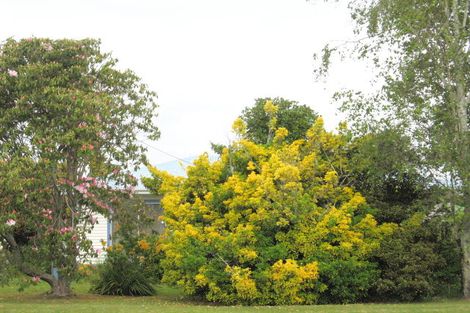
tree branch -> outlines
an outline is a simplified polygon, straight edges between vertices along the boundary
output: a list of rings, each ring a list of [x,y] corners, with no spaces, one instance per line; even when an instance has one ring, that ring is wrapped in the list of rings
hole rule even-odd
[[[45,273],[38,273],[33,269],[26,263],[24,262],[22,253],[14,238],[12,234],[4,234],[3,237],[8,243],[10,252],[17,266],[21,272],[28,276],[32,277],[36,277],[36,276],[45,281],[51,286],[54,284],[55,279],[52,275]]]

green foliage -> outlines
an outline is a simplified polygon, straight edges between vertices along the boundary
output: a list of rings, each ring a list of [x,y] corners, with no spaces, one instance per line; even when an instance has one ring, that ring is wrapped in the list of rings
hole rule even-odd
[[[154,179],[143,180],[147,187],[164,196],[161,203],[165,209],[164,221],[168,225],[160,246],[166,255],[162,262],[164,272],[162,281],[182,286],[187,294],[203,296],[210,301],[232,304],[306,304],[320,302],[352,302],[363,298],[376,275],[374,267],[368,260],[372,252],[379,247],[382,236],[393,231],[394,224],[377,225],[363,196],[344,183],[350,172],[350,166],[347,157],[350,151],[349,136],[342,126],[337,134],[324,131],[322,118],[318,118],[301,139],[289,143],[286,128],[273,129],[273,139],[270,145],[258,144],[243,138],[224,148],[218,161],[210,163],[207,155],[202,155],[187,171],[187,178],[177,177],[150,167]],[[246,127],[237,119],[233,129],[241,134]],[[268,101],[264,108],[269,114],[277,109]]]
[[[440,184],[445,180],[446,186],[453,195],[444,200],[451,203],[448,215],[455,215],[457,207],[461,206],[465,209],[461,220],[455,216],[455,226],[460,230],[456,233],[462,249],[462,271],[464,296],[470,299],[470,95],[470,51],[468,42],[470,37],[469,8],[468,0],[439,1],[419,0],[383,0],[369,1],[348,1],[352,16],[357,25],[356,32],[367,37],[361,40],[355,41],[352,56],[371,60],[377,67],[379,81],[383,81],[383,85],[377,93],[367,95],[350,91],[342,94],[343,105],[342,109],[348,113],[357,130],[363,134],[369,130],[386,129],[391,126],[400,128],[411,137],[420,157],[420,172],[428,174],[435,184]],[[327,49],[324,54],[325,58],[329,58],[331,50]],[[323,73],[328,63],[318,72]]]
[[[99,269],[99,278],[93,282],[92,290],[96,293],[106,295],[116,295],[147,296],[156,293],[151,284],[159,282],[162,276],[161,260],[162,256],[158,243],[159,235],[154,235],[140,236],[130,235],[119,242],[106,249],[107,253],[105,262]]]
[[[320,296],[319,303],[356,303],[364,300],[368,298],[370,289],[376,281],[379,275],[379,271],[375,263],[367,261],[363,261],[352,258],[340,260],[334,259],[327,262],[323,262],[320,271],[320,280],[325,285],[330,287]]]
[[[77,275],[77,260],[95,255],[90,242],[86,236],[96,221],[95,213],[109,215],[119,209],[125,199],[131,197],[137,181],[131,174],[131,170],[145,159],[145,148],[136,142],[137,134],[144,134],[154,139],[158,137],[159,132],[152,122],[156,110],[155,94],[148,89],[133,72],[116,69],[117,61],[108,54],[100,52],[99,41],[90,39],[80,40],[56,40],[37,38],[18,40],[8,39],[0,47],[0,236],[3,248],[12,264],[29,276],[46,281],[54,287],[64,285],[68,288],[53,289],[59,296],[70,292],[69,284]],[[59,281],[51,275],[51,265],[59,270]]]
[[[375,300],[415,301],[438,295],[443,296],[456,295],[460,280],[460,267],[458,247],[455,238],[455,221],[449,220],[446,210],[439,209],[445,189],[432,185],[419,169],[420,159],[409,138],[397,129],[389,129],[382,132],[370,133],[354,140],[354,147],[351,157],[352,176],[351,183],[363,194],[374,209],[374,215],[379,222],[392,222],[401,224],[392,235],[385,238],[371,260],[378,265],[379,277],[375,283],[371,297]]]
[[[430,181],[419,170],[420,158],[411,143],[411,139],[397,129],[388,129],[386,130],[367,134],[358,138],[354,139],[354,148],[350,154],[351,172],[350,183],[356,187],[368,200],[369,204],[374,208],[374,215],[379,222],[389,222],[400,223],[418,211],[429,210],[436,202],[437,195],[433,195],[433,189],[429,187]]]
[[[141,262],[145,276],[150,278],[154,282],[160,282],[163,275],[163,270],[161,265],[161,261],[163,258],[163,253],[159,245],[159,235],[153,235],[145,238],[138,242],[138,246],[140,251],[139,258]],[[146,244],[150,245],[146,248]]]
[[[131,254],[121,247],[117,246],[112,249],[107,249],[107,256],[105,261],[99,268],[99,278],[93,282],[92,292],[103,295],[111,295],[144,296],[154,295],[155,291],[151,284],[149,279],[143,269],[138,256]]]
[[[458,290],[460,286],[460,276],[459,255],[456,243],[449,239],[449,234],[439,234],[439,225],[426,223],[423,219],[423,214],[415,214],[400,225],[392,236],[385,238],[380,247],[375,253],[375,257],[381,269],[381,274],[375,286],[375,294],[382,300],[391,300],[412,301],[425,299],[436,295],[455,296],[455,291],[450,295],[448,290]]]
[[[17,272],[15,268],[10,262],[7,257],[7,256],[5,252],[6,251],[0,250],[0,264],[3,264],[0,268],[0,286],[6,285],[16,276]]]
[[[163,255],[159,243],[159,234],[153,234],[151,235],[141,235],[137,237],[128,237],[124,240],[120,242],[117,246],[122,245],[124,250],[129,254],[135,256],[139,262],[143,273],[150,281],[157,283],[161,280],[163,273],[161,262]]]
[[[253,106],[245,108],[242,113],[241,118],[246,123],[246,138],[258,144],[267,144],[272,138],[273,134],[270,133],[269,124],[271,118],[264,108],[266,102],[271,101],[278,108],[275,116],[277,120],[276,126],[280,128],[282,127],[288,129],[288,134],[286,138],[287,143],[295,140],[304,138],[306,132],[310,127],[318,116],[312,109],[305,105],[300,105],[296,102],[280,98],[257,98]]]

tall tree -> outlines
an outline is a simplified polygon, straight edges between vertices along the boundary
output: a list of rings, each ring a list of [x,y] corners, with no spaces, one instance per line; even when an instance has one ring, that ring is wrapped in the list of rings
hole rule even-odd
[[[443,182],[443,175],[447,175],[451,178],[455,201],[452,206],[453,211],[463,206],[463,212],[459,232],[459,240],[463,255],[462,263],[463,273],[463,296],[470,299],[470,137],[469,133],[470,85],[470,31],[469,20],[470,0],[369,0],[367,1],[347,1],[357,28],[357,33],[366,34],[364,38],[357,41],[353,50],[359,58],[371,58],[379,69],[379,76],[384,82],[384,86],[379,93],[369,98],[351,92],[345,94],[343,109],[349,112],[357,126],[380,127],[387,125],[398,125],[408,131],[421,154],[423,167],[430,173],[439,176],[437,182]],[[327,47],[324,51],[320,73],[324,73],[330,62],[329,58],[338,47]]]
[[[266,102],[270,101],[273,105],[277,106],[276,117],[276,126],[286,128],[289,132],[286,139],[289,142],[293,142],[294,140],[304,138],[306,132],[314,122],[318,115],[309,107],[305,105],[299,105],[297,102],[280,98],[257,98],[253,106],[245,108],[240,117],[246,124],[246,132],[245,137],[256,143],[265,144],[272,140],[274,133],[270,131],[269,122],[271,118],[265,109]]]
[[[122,198],[131,197],[136,180],[129,172],[143,160],[145,149],[136,143],[137,134],[145,134],[154,139],[159,136],[159,132],[152,122],[156,110],[155,94],[147,89],[133,72],[116,70],[116,61],[108,54],[102,53],[97,40],[55,40],[32,38],[18,41],[9,39],[0,46],[0,242],[11,263],[35,281],[42,280],[50,284],[53,295],[64,296],[71,294],[70,283],[76,275],[78,260],[96,254],[86,236],[96,222],[96,213],[109,215],[119,208]]]

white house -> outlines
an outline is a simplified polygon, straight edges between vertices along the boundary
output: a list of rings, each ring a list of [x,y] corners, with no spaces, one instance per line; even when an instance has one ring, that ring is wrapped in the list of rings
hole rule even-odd
[[[108,247],[112,245],[113,237],[113,223],[112,219],[109,219],[102,215],[99,214],[94,216],[97,218],[97,222],[88,237],[92,242],[93,249],[98,252],[98,258],[88,260],[93,263],[102,262],[105,257],[105,253],[103,250],[103,246]],[[152,228],[152,230],[162,234],[164,228],[164,223],[157,218],[162,215],[163,211],[160,202],[160,197],[151,193],[147,190],[137,190],[135,193],[135,198],[143,200],[143,203],[152,209],[155,213],[155,224]]]

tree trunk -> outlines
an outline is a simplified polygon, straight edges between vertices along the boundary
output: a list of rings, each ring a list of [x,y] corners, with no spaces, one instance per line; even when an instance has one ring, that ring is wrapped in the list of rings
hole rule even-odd
[[[464,214],[461,229],[460,241],[462,252],[462,271],[463,291],[463,295],[465,299],[470,299],[470,185],[464,184]]]
[[[55,279],[50,283],[48,282],[51,287],[51,295],[55,297],[66,297],[71,296],[73,295],[72,290],[68,281],[61,277],[58,278],[60,279]]]
[[[460,238],[461,242],[461,247],[463,255],[462,264],[462,270],[463,290],[463,294],[465,299],[470,299],[470,225],[463,226],[468,230],[463,230]]]
[[[57,297],[65,297],[73,295],[70,285],[70,282],[64,277],[60,276],[57,278],[50,274],[46,273],[39,274],[29,266],[29,264],[24,262],[22,255],[16,242],[14,238],[11,234],[7,234],[3,236],[8,243],[14,262],[20,271],[26,275],[32,277],[38,277],[42,280],[48,283],[51,288],[50,294]]]
[[[470,299],[470,146],[469,118],[468,114],[470,105],[469,92],[466,83],[465,74],[462,70],[466,68],[466,55],[459,54],[454,60],[460,67],[455,79],[456,83],[455,97],[456,105],[456,117],[457,127],[456,132],[458,148],[458,156],[456,162],[457,167],[462,183],[464,215],[460,231],[460,242],[462,253],[462,270],[463,294],[465,299]],[[454,2],[456,9],[457,7],[457,2]]]

